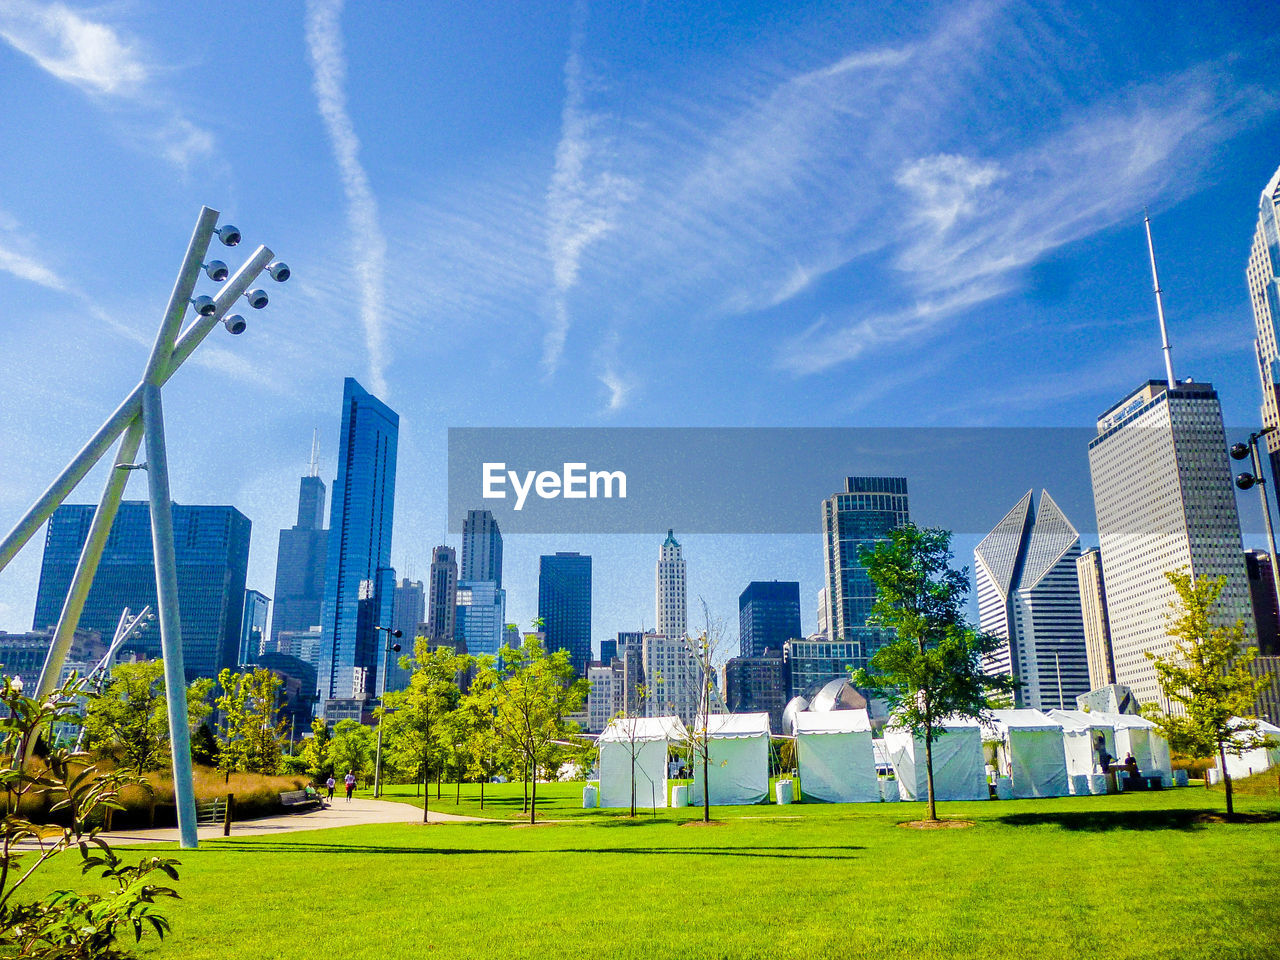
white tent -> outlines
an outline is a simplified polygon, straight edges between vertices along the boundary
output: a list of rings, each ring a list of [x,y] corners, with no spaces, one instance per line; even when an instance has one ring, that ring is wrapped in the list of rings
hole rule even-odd
[[[804,798],[828,802],[878,802],[880,796],[873,749],[870,719],[866,710],[847,709],[825,712],[802,712],[795,715],[795,730],[797,767]]]
[[[619,718],[613,720],[599,738],[600,807],[630,808],[632,801],[632,781],[634,772],[636,808],[647,809],[667,806],[668,745],[684,741],[688,734],[677,716],[655,718]]]
[[[1078,710],[1065,710],[1051,709],[1048,713],[1049,717],[1061,724],[1068,775],[1085,775],[1102,773],[1098,756],[1098,738],[1102,737],[1102,746],[1112,758],[1117,756],[1114,727],[1101,719],[1102,714]]]
[[[936,800],[976,800],[989,798],[985,769],[980,725],[977,720],[950,718],[938,724],[945,732],[933,739],[932,750]],[[913,736],[910,731],[890,727],[885,730],[885,746],[897,777],[901,797],[905,800],[927,799],[927,771],[924,739]]]
[[[1066,796],[1069,792],[1063,729],[1059,722],[1034,709],[999,709],[991,711],[990,721],[984,725],[984,729],[995,734],[999,742],[998,752],[1001,772],[1011,777],[1013,797],[1025,798]]]
[[[1272,746],[1249,750],[1238,756],[1227,754],[1227,770],[1232,778],[1243,778],[1269,769],[1280,764],[1280,728],[1265,721],[1257,720],[1258,732],[1274,742]]]
[[[767,798],[769,787],[769,715],[763,712],[746,714],[718,714],[707,717],[708,770],[710,804],[717,805],[754,804]],[[698,805],[704,801],[703,759],[697,755],[693,758],[694,774],[690,798],[691,804]]]
[[[1128,753],[1132,753],[1143,776],[1162,776],[1167,784],[1172,778],[1172,765],[1168,743],[1159,733],[1154,723],[1140,716],[1128,714],[1107,714],[1103,717],[1114,726],[1119,763]]]

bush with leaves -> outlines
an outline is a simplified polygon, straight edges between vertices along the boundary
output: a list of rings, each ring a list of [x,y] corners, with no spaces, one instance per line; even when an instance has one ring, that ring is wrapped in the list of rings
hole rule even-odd
[[[168,763],[170,737],[163,665],[161,660],[117,664],[97,694],[89,698],[84,719],[84,732],[87,748],[115,756],[122,768],[139,773],[160,769]],[[199,677],[186,690],[189,722],[192,730],[197,730],[212,711],[208,700],[213,688],[213,680]]]
[[[156,910],[157,900],[179,897],[173,888],[153,883],[155,873],[176,881],[177,860],[147,856],[132,866],[122,862],[99,832],[104,810],[122,809],[118,799],[120,787],[138,778],[96,767],[88,755],[54,746],[43,759],[30,756],[39,732],[58,723],[79,722],[75,700],[85,694],[85,683],[75,678],[40,701],[27,697],[7,678],[0,678],[0,706],[7,715],[0,722],[0,787],[7,800],[7,814],[0,823],[0,955],[62,960],[78,958],[113,959],[127,957],[128,935],[136,943],[148,929],[162,938],[169,930],[168,920]],[[58,890],[36,900],[23,901],[19,892],[51,858],[70,849],[78,849],[84,873],[110,882],[110,890],[106,894]],[[65,827],[48,827],[21,816],[22,800],[43,794],[52,814],[67,822]]]

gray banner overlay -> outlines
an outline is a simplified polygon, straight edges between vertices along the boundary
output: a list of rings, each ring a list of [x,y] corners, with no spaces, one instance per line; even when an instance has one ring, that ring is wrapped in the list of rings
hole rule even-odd
[[[1047,490],[1082,535],[1097,531],[1087,449],[1096,432],[1085,428],[450,428],[448,434],[449,530],[457,534],[468,509],[489,509],[505,533],[660,533],[671,527],[690,534],[795,534],[821,531],[822,501],[845,489],[845,476],[898,476],[907,478],[911,517],[919,525],[942,527],[959,534],[980,535],[990,531],[1028,489]],[[1245,535],[1261,534],[1263,527],[1256,489],[1236,495]],[[1223,482],[1250,465],[1228,460],[1223,449]],[[1229,430],[1226,437],[1247,437],[1249,430]]]

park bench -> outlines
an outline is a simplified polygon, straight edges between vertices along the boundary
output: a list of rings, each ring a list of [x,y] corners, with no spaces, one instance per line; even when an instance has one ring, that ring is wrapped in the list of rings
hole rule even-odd
[[[302,790],[282,792],[280,796],[281,805],[287,810],[308,809],[312,807],[323,807],[323,803],[318,794],[310,796]]]
[[[197,825],[221,825],[224,821],[228,799],[224,796],[196,803]]]

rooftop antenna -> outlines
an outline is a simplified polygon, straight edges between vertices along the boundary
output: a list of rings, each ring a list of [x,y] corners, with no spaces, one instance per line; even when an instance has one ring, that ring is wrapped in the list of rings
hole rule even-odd
[[[313,428],[313,440],[309,468],[309,477],[318,477],[318,459],[319,455],[318,436],[318,428]]]
[[[1161,288],[1159,283],[1151,231],[1151,224],[1148,211],[1144,207],[1144,221],[1153,277],[1153,286],[1156,299],[1157,309],[1167,381],[1170,388],[1176,385],[1173,369],[1170,345],[1163,306]]]

